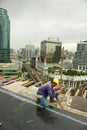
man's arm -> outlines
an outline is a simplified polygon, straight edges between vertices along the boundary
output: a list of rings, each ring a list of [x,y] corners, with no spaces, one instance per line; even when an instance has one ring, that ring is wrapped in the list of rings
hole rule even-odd
[[[56,97],[58,97],[58,93],[54,93],[56,92],[49,86],[47,91],[48,91],[49,96],[52,97],[58,98]]]

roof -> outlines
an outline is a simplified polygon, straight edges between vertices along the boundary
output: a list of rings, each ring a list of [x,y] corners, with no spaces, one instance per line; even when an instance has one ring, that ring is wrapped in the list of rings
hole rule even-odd
[[[87,130],[87,118],[71,113],[61,110],[53,108],[54,109],[44,109],[39,106],[34,101],[29,99],[29,98],[22,96],[19,95],[15,93],[5,89],[1,88],[0,89],[0,122],[2,122],[2,126],[0,126],[0,130],[37,130],[35,129],[40,130],[55,130],[53,129],[58,130],[58,129],[61,130]]]
[[[49,96],[47,102],[51,105],[57,108],[63,109],[69,112],[72,112],[78,114],[87,118],[87,100],[84,98],[75,96],[76,97],[62,94],[58,96],[60,103],[56,102],[51,102],[50,103]],[[29,87],[24,87],[25,85],[31,82],[31,81],[28,80],[22,81],[22,79],[13,79],[15,80],[11,79],[13,80],[10,79],[10,82],[9,80],[5,80],[9,82],[7,82],[3,81],[5,83],[1,84],[1,87],[5,89],[13,92],[24,96],[31,99],[36,101],[36,95],[38,87],[37,87],[34,85],[33,85]],[[81,98],[81,100],[79,99]]]
[[[87,113],[87,99],[82,97],[77,96],[73,96],[71,106],[71,108],[77,109],[81,111],[83,111]]]

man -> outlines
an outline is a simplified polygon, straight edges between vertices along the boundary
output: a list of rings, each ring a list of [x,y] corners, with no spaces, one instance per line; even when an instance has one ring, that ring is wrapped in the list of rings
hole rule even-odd
[[[37,94],[37,103],[40,103],[45,109],[46,107],[49,108],[49,106],[47,102],[46,101],[46,100],[49,95],[50,98],[54,98],[58,99],[58,93],[55,93],[54,89],[53,88],[59,85],[59,80],[55,78],[52,80],[52,81],[44,85],[38,89]]]

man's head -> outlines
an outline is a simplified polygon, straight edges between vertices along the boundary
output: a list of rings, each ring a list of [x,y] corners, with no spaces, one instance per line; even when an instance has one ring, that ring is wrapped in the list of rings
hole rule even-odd
[[[52,87],[58,86],[59,84],[59,80],[56,78],[55,77],[52,81]]]

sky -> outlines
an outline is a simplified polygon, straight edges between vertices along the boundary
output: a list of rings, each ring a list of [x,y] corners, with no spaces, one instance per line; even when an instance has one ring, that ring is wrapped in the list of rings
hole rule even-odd
[[[11,48],[18,49],[25,47],[25,45],[30,44],[35,45],[35,47],[40,47],[40,45],[41,41],[48,39],[48,37],[58,37],[63,44],[61,45],[67,49],[74,51],[76,50],[77,44],[78,43],[81,41],[87,40],[87,15],[86,17],[87,11],[87,0],[0,0],[0,8],[4,8],[8,11],[8,15],[11,23],[10,37],[11,41],[10,39]]]

